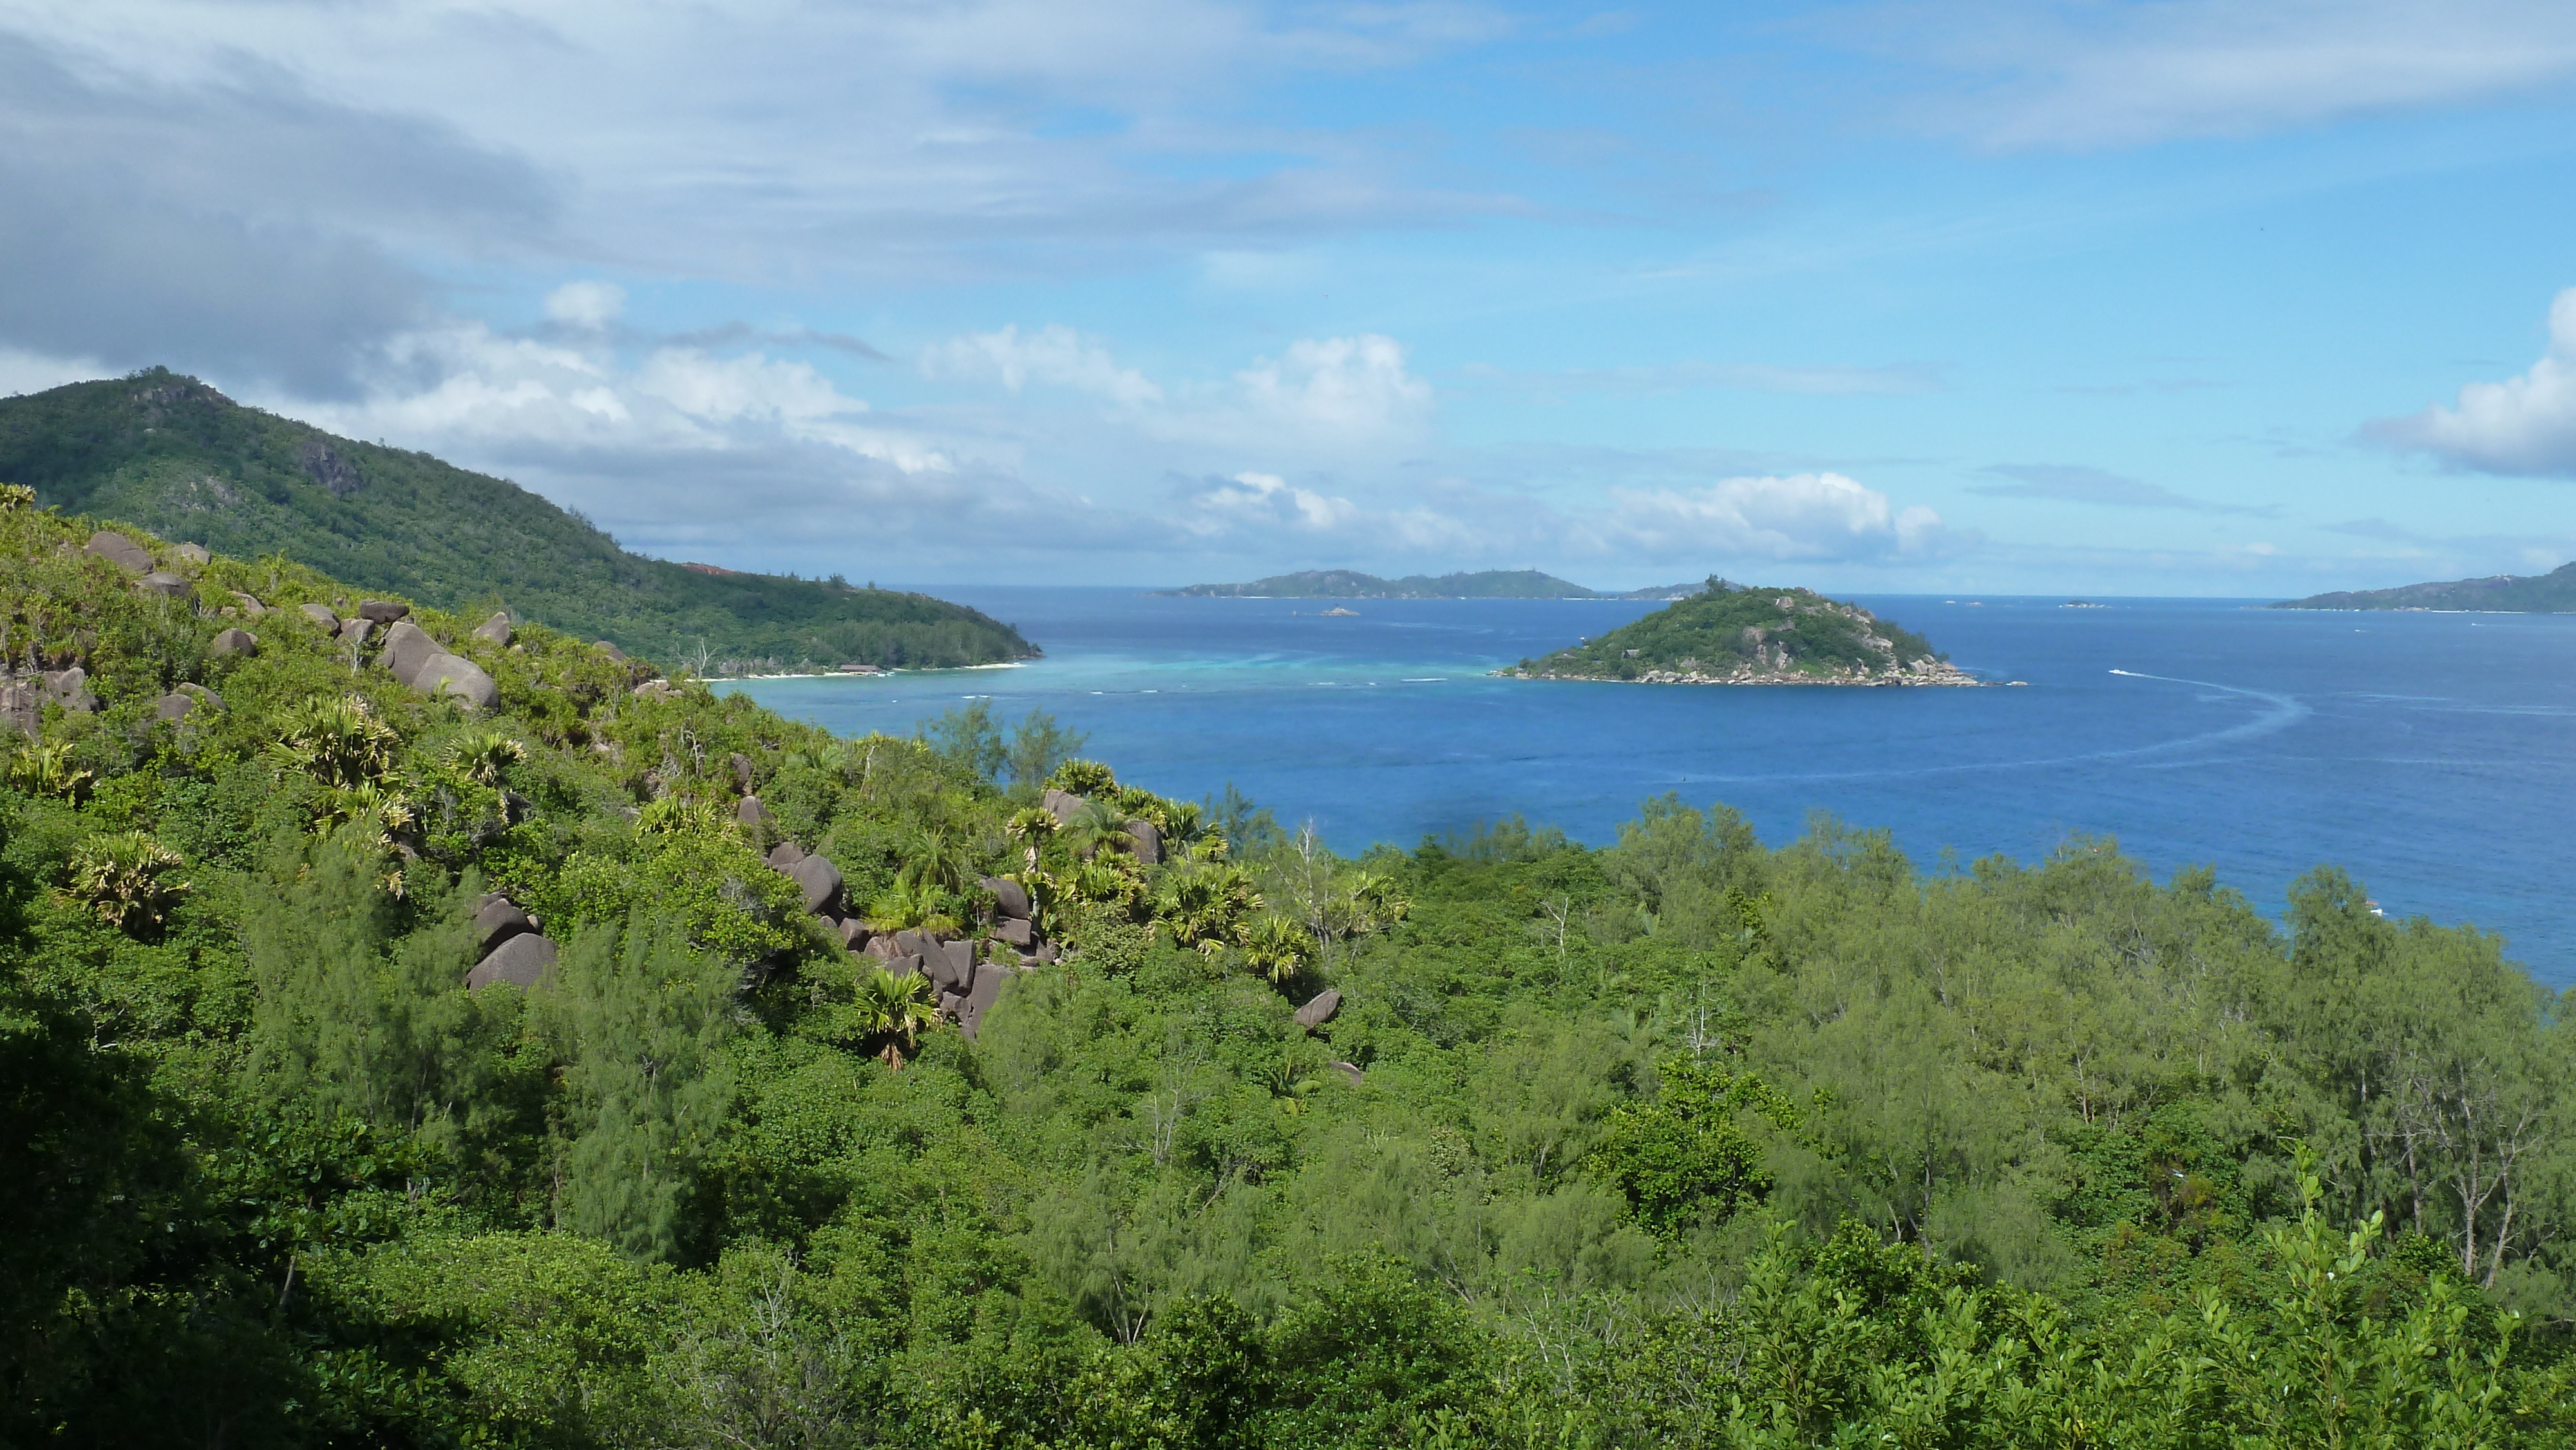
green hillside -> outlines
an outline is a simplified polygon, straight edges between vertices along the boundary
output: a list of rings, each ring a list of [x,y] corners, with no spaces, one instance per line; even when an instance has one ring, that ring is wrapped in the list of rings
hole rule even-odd
[[[344,439],[237,403],[194,379],[159,370],[0,400],[0,480],[34,487],[42,503],[129,524],[246,559],[276,554],[362,587],[479,615],[505,607],[517,617],[667,659],[694,658],[702,643],[716,672],[868,663],[883,666],[961,666],[1027,658],[1038,652],[1012,628],[974,610],[919,594],[747,573],[708,573],[628,553],[585,520],[505,480],[461,470],[429,455]]]
[[[2303,877],[2279,926],[2202,869],[2157,884],[2106,841],[1919,873],[1884,834],[1820,821],[1775,849],[1728,808],[1655,798],[1598,849],[1518,823],[1343,859],[1231,793],[1202,807],[1123,783],[1039,714],[1006,729],[980,700],[917,739],[840,739],[537,626],[507,637],[427,606],[378,633],[330,628],[356,589],[289,562],[199,559],[148,536],[123,547],[5,490],[0,511],[0,1446],[1377,1450],[1381,1447],[2561,1447],[2576,1433],[2576,1016],[2475,929],[2382,919],[2340,871]]]
[[[2576,612],[2576,563],[2570,563],[2542,576],[2503,575],[2455,581],[2423,583],[2380,590],[2332,592],[2269,606],[2275,608],[2343,610],[2396,610],[2567,613]]]
[[[1946,664],[1921,637],[1852,604],[1833,601],[1808,590],[1737,586],[1712,578],[1705,589],[1627,625],[1538,659],[1523,661],[1515,673],[1528,678],[1621,680],[1657,683],[1712,683],[1975,684],[1974,679]]]

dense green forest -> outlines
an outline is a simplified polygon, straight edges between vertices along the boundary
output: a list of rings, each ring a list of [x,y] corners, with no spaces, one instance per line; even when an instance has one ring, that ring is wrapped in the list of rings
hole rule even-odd
[[[919,594],[827,581],[695,568],[631,554],[586,520],[505,480],[468,472],[421,453],[358,442],[238,404],[196,380],[158,369],[0,400],[0,479],[35,488],[40,503],[133,525],[243,559],[277,555],[356,586],[479,617],[498,610],[709,674],[771,672],[864,663],[887,667],[947,667],[1031,658],[1037,651],[1011,627],[969,608]]]
[[[292,564],[156,555],[155,588],[81,547],[93,528],[9,496],[0,512],[0,642],[12,715],[0,856],[0,1443],[549,1446],[2480,1446],[2569,1443],[2576,1180],[2565,1008],[2477,931],[2381,920],[2332,868],[2299,882],[2280,926],[2200,870],[2157,884],[2107,842],[2074,841],[2043,863],[1911,864],[1880,834],[1826,820],[1773,848],[1724,807],[1657,799],[1599,850],[1517,823],[1344,860],[1235,794],[1194,805],[1124,784],[1049,720],[957,712],[917,739],[836,739],[537,627],[478,637],[468,619],[417,606],[381,643],[306,618],[349,614],[357,592]],[[399,656],[432,645],[476,666],[498,695],[478,711]]]
[[[2276,608],[2362,610],[2414,610],[2556,613],[2576,612],[2576,562],[2543,575],[2527,576],[2502,575],[2454,581],[2423,583],[2381,590],[2332,592],[2269,606]]]
[[[1922,637],[1853,604],[1834,601],[1808,590],[1735,585],[1712,577],[1703,589],[1629,624],[1539,658],[1523,660],[1515,673],[1527,678],[1643,681],[1657,683],[1748,683],[1973,684],[1977,681],[1947,664]]]

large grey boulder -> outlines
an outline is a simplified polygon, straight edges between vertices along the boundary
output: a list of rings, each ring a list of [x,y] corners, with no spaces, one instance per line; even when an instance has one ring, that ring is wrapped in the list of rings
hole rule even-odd
[[[492,708],[498,701],[498,687],[480,667],[458,656],[441,653],[434,656],[420,667],[411,682],[413,689],[435,696],[450,696],[477,710]]]
[[[889,975],[899,979],[920,975],[925,959],[912,955],[895,955],[885,959],[882,969]]]
[[[924,972],[933,983],[944,990],[962,995],[971,989],[975,974],[974,952],[970,943],[957,942],[944,944],[924,957]]]
[[[200,712],[211,713],[223,709],[221,698],[213,692],[202,687],[183,684],[176,690],[156,700],[155,714],[159,720],[175,723]]]
[[[255,620],[263,617],[268,610],[255,596],[239,591],[233,591],[232,596],[237,602],[245,617]]]
[[[1161,838],[1159,830],[1152,822],[1140,819],[1131,819],[1125,823],[1125,831],[1135,843],[1135,853],[1139,861],[1147,865],[1159,865],[1162,858]]]
[[[373,622],[358,618],[352,618],[340,623],[339,634],[342,643],[363,651],[367,641],[376,628]]]
[[[986,1013],[996,1002],[1009,972],[987,968],[980,971],[957,1013],[961,1034],[969,1040],[975,1038]]]
[[[1042,801],[1044,808],[1054,815],[1061,824],[1070,824],[1085,804],[1082,798],[1058,789],[1049,789],[1043,794]]]
[[[938,951],[938,942],[927,933],[917,929],[907,928],[896,931],[892,938],[897,952],[902,954],[927,956]]]
[[[139,576],[153,571],[152,555],[133,539],[112,530],[99,530],[89,539],[85,547],[87,553],[110,561],[128,573]]]
[[[74,666],[64,670],[44,672],[41,677],[45,694],[66,710],[78,713],[92,713],[98,708],[98,698],[87,688],[85,668]]]
[[[446,653],[427,632],[406,620],[392,622],[385,630],[377,661],[390,671],[398,681],[410,687],[423,666],[436,656]]]
[[[251,657],[257,655],[259,645],[256,637],[249,632],[236,627],[226,629],[217,634],[208,646],[208,653],[219,656],[234,656]]]
[[[488,957],[495,948],[512,937],[535,932],[536,928],[530,918],[516,905],[505,897],[494,895],[484,897],[473,922],[478,944],[478,957]]]
[[[192,592],[192,584],[181,575],[157,570],[144,575],[136,581],[136,587],[169,598],[178,598],[186,596]]]
[[[1342,1001],[1342,994],[1336,989],[1328,988],[1311,999],[1296,1011],[1295,1020],[1300,1026],[1310,1030],[1318,1028],[1331,1020],[1337,1014]]]
[[[821,855],[809,855],[794,864],[786,873],[802,887],[805,910],[819,912],[837,903],[843,886],[843,875],[831,861]]]
[[[627,655],[615,644],[606,640],[601,640],[596,643],[595,648],[612,660],[621,662],[627,659]]]
[[[1350,1086],[1355,1087],[1362,1085],[1364,1078],[1363,1070],[1355,1064],[1338,1060],[1330,1063],[1331,1067],[1342,1075]]]
[[[328,607],[318,603],[307,603],[299,606],[299,612],[307,619],[327,631],[336,633],[340,628],[340,618]]]
[[[1025,920],[1031,918],[1031,906],[1024,887],[1017,881],[1001,877],[980,878],[978,885],[996,896],[996,913],[1000,918]]]
[[[211,555],[203,546],[192,543],[182,543],[173,547],[170,552],[174,558],[194,566],[204,566],[210,562]]]
[[[473,630],[474,637],[505,647],[511,643],[514,635],[514,622],[507,611],[499,611]]]
[[[861,950],[870,943],[872,935],[871,929],[863,919],[852,917],[841,920],[838,925],[839,933],[845,946],[854,951]]]
[[[0,684],[0,728],[15,729],[32,739],[40,734],[42,694],[34,685]]]
[[[470,971],[465,981],[469,989],[478,991],[496,983],[506,982],[524,990],[535,986],[553,965],[559,954],[557,945],[540,934],[523,933],[509,937]]]
[[[406,604],[392,601],[374,600],[363,600],[359,606],[358,613],[360,617],[381,625],[387,625],[407,618],[411,608]]]
[[[992,934],[995,938],[1024,951],[1033,946],[1033,930],[1031,922],[1024,918],[1007,918],[995,923]]]
[[[766,855],[765,861],[770,867],[784,873],[804,858],[805,852],[794,841],[783,841]]]
[[[890,934],[872,934],[866,938],[861,950],[882,962],[889,962],[898,956],[907,955],[899,950],[894,936]]]
[[[736,813],[737,824],[747,832],[756,832],[768,826],[773,818],[758,797],[747,795],[738,803]]]
[[[754,782],[754,763],[748,756],[738,752],[729,755],[728,762],[740,790],[747,794],[752,791]]]

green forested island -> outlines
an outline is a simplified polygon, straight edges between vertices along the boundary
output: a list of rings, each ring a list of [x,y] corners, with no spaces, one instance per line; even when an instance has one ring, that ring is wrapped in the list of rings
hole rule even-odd
[[[2503,575],[2455,581],[2424,583],[2381,590],[2332,592],[2274,604],[2271,608],[2345,610],[2415,610],[2430,611],[2576,613],[2576,563],[2570,563],[2542,576]]]
[[[1276,576],[1241,584],[1202,584],[1156,592],[1168,596],[1197,597],[1378,599],[1620,599],[1677,598],[1701,586],[1675,585],[1617,593],[1598,592],[1535,570],[1464,572],[1433,577],[1417,575],[1391,580],[1351,570],[1316,570]]]
[[[863,663],[886,667],[949,667],[1027,659],[1038,652],[1014,629],[977,611],[919,594],[676,563],[632,555],[587,521],[505,480],[461,470],[426,454],[358,442],[235,403],[196,379],[156,370],[0,400],[0,480],[33,487],[41,503],[133,524],[244,559],[274,555],[321,570],[354,587],[400,594],[439,608],[478,615],[505,608],[518,617],[716,674],[769,673]]]
[[[1702,590],[1632,623],[1541,658],[1524,660],[1510,674],[1521,678],[1695,684],[1970,685],[1982,682],[1948,664],[1924,639],[1855,605],[1830,600],[1809,590],[1734,585],[1712,578]]]
[[[2384,919],[2331,867],[2298,882],[2281,925],[2200,870],[2157,884],[2106,841],[1922,873],[1878,833],[1829,821],[1768,847],[1728,808],[1655,799],[1601,849],[1514,822],[1346,860],[1234,794],[1195,804],[1136,788],[1042,715],[1005,723],[980,702],[911,739],[838,739],[557,632],[376,596],[287,561],[210,558],[40,508],[17,490],[0,514],[0,1444],[129,1445],[1162,1447],[2543,1446],[2576,1437],[2576,1016],[2475,930]]]

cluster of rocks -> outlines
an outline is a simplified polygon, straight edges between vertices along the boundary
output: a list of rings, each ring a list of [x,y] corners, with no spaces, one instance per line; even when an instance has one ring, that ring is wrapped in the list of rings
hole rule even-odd
[[[336,634],[360,657],[374,639],[376,661],[406,687],[431,696],[449,696],[476,710],[491,708],[499,699],[497,686],[477,664],[444,648],[427,632],[409,620],[409,605],[391,601],[367,600],[345,621],[325,605],[309,603],[300,607],[304,616],[316,626]],[[476,630],[476,637],[508,639],[510,625],[503,613]]]
[[[0,726],[16,730],[32,739],[40,735],[43,705],[51,702],[72,713],[92,713],[98,708],[99,700],[89,688],[85,670],[76,665],[63,670],[38,672],[22,679],[0,680]]]
[[[477,965],[466,975],[466,986],[476,992],[497,982],[507,982],[524,990],[534,987],[559,956],[558,945],[541,934],[539,921],[523,911],[505,895],[494,893],[479,897],[474,925],[477,941]]]

